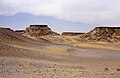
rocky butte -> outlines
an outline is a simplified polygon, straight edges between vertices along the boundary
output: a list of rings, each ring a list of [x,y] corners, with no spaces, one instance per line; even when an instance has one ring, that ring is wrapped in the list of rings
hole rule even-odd
[[[54,35],[59,35],[59,34],[51,30],[48,26],[49,25],[30,25],[30,27],[27,27],[25,31],[25,34],[36,37],[41,36]]]
[[[120,27],[97,27],[95,28],[89,32],[85,34],[83,34],[79,37],[82,38],[83,40],[90,41],[94,41],[107,42],[119,42],[120,40]]]

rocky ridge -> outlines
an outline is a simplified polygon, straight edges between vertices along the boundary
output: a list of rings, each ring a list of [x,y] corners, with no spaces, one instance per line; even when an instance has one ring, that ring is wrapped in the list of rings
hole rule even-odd
[[[107,42],[120,42],[120,27],[97,27],[95,28],[89,32],[85,34],[83,34],[79,37],[82,39],[86,41],[94,41]]]
[[[71,36],[75,36],[80,35],[85,33],[72,32],[64,32],[60,35]]]

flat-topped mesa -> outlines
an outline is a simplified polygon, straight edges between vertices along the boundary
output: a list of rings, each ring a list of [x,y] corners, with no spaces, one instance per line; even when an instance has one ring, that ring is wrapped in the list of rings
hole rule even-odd
[[[103,26],[94,28],[95,29],[120,29],[120,27],[101,27]]]
[[[52,31],[48,26],[49,25],[30,25],[30,27],[27,27],[25,31],[25,34],[28,35],[35,37],[43,36],[52,35],[60,35],[57,33]]]
[[[73,32],[64,32],[60,35],[69,36],[75,36],[80,35],[85,33]]]
[[[25,32],[25,30],[15,30],[15,32],[22,34],[26,33]]]
[[[14,31],[12,29],[8,28],[6,28],[0,27],[0,30],[9,30]]]
[[[88,41],[94,41],[107,42],[120,42],[120,27],[95,27],[94,29],[87,33],[80,36],[80,38],[81,38]]]
[[[30,25],[30,27],[48,27],[48,25]]]

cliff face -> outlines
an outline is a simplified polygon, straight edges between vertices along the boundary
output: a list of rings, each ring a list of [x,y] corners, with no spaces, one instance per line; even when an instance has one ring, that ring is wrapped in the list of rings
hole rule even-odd
[[[82,40],[91,41],[96,41],[109,42],[119,42],[120,40],[120,27],[97,27],[95,28],[89,32],[80,36],[80,38],[84,39]]]
[[[28,35],[36,37],[41,36],[54,35],[60,35],[58,33],[54,32],[46,25],[30,25],[30,27],[26,28],[25,33],[25,34],[29,34]]]
[[[80,35],[85,33],[81,33],[73,32],[64,32],[60,35],[72,36],[75,36]]]

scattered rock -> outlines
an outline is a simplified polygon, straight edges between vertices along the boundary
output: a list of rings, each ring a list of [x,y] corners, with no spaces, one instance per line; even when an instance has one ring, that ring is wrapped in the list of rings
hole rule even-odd
[[[52,70],[55,71],[56,71],[56,69]]]
[[[105,68],[104,71],[109,71],[109,69],[107,68]]]
[[[119,67],[118,69],[117,67],[117,71],[120,71]]]
[[[112,72],[111,75],[114,75]]]

